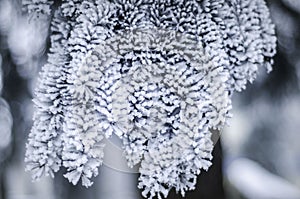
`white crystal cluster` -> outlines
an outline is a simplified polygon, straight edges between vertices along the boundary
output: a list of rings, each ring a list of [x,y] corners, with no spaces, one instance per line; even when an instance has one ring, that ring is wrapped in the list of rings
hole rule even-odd
[[[103,149],[103,139],[115,134],[123,141],[125,155],[130,167],[140,164],[139,187],[146,198],[167,197],[169,190],[172,188],[184,195],[186,191],[194,189],[197,176],[202,169],[207,170],[211,164],[213,144],[210,129],[222,129],[230,116],[231,102],[231,92],[243,90],[248,81],[252,82],[255,78],[258,68],[264,66],[270,71],[276,45],[274,27],[269,18],[269,13],[264,0],[103,0],[78,0],[68,1],[64,0],[50,13],[51,2],[40,0],[24,1],[24,6],[30,12],[46,14],[53,13],[51,29],[51,47],[48,56],[48,62],[42,69],[34,100],[37,108],[34,117],[34,122],[27,146],[26,157],[27,169],[33,172],[34,180],[44,175],[53,175],[63,166],[68,171],[64,176],[75,185],[81,179],[84,186],[92,186],[91,178],[97,175],[104,156]]]
[[[50,15],[51,13],[51,7],[54,2],[51,0],[22,0],[22,2],[24,10],[36,17],[38,17],[42,15]]]

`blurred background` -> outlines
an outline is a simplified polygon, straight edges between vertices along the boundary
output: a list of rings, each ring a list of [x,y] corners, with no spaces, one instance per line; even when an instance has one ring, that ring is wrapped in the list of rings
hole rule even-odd
[[[234,95],[233,102],[233,117],[230,122],[232,124],[221,132],[221,139],[217,142],[214,152],[214,163],[210,170],[201,174],[198,180],[197,189],[188,193],[186,198],[211,199],[300,199],[300,91],[300,0],[268,0],[273,21],[277,26],[278,46],[278,52],[276,56],[273,71],[269,74],[262,70],[254,84],[248,85],[247,90]],[[98,188],[103,181],[97,183],[89,189],[71,185],[64,179],[60,173],[53,179],[45,178],[37,183],[32,183],[30,175],[24,171],[24,165],[25,143],[32,124],[33,103],[31,101],[38,73],[46,59],[47,50],[49,46],[49,23],[47,19],[36,21],[31,20],[21,12],[20,0],[0,0],[0,199],[82,199],[98,199],[102,198]],[[182,198],[172,192],[168,198]]]

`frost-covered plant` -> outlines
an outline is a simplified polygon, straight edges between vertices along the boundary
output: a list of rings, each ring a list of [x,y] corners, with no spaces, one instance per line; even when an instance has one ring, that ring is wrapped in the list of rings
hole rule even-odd
[[[51,12],[52,3],[47,1],[32,1],[24,0],[24,6],[30,12],[46,14],[53,13],[51,29],[51,46],[47,64],[43,66],[34,100],[37,109],[34,116],[34,123],[27,146],[26,157],[27,169],[33,171],[33,178],[37,179],[44,175],[53,175],[62,166],[67,169],[66,178],[75,185],[82,178],[82,184],[87,187],[92,185],[90,178],[98,174],[98,168],[102,163],[104,143],[102,138],[116,134],[122,140],[126,158],[130,167],[140,164],[140,175],[138,187],[143,190],[143,195],[148,198],[167,196],[170,189],[174,188],[183,195],[188,190],[194,189],[197,176],[202,169],[207,170],[211,164],[213,144],[210,129],[221,129],[230,117],[231,101],[231,92],[242,90],[248,81],[253,81],[259,67],[264,66],[269,70],[275,50],[276,39],[274,35],[274,28],[269,18],[269,13],[264,0],[201,0],[151,0],[83,0],[63,1]]]
[[[124,33],[107,39],[103,45],[95,50],[99,56],[99,60],[109,60],[109,63],[103,64],[100,69],[103,73],[103,80],[98,83],[104,87],[106,83],[110,93],[101,100],[109,99],[109,104],[103,105],[113,132],[123,139],[125,152],[128,163],[131,167],[141,162],[139,183],[139,187],[144,189],[143,195],[151,197],[162,194],[166,197],[170,188],[174,187],[183,194],[187,190],[195,188],[196,175],[200,173],[200,169],[207,169],[210,165],[211,153],[213,146],[209,129],[221,127],[225,123],[230,107],[230,98],[225,83],[229,76],[221,69],[214,66],[202,47],[201,42],[196,41],[187,34],[183,34],[176,31],[157,30],[153,27],[146,27],[146,29],[139,29]]]
[[[30,14],[35,15],[33,16],[37,17],[41,15],[50,15],[51,13],[51,6],[52,6],[54,2],[50,0],[22,0],[23,6],[24,6],[24,10],[28,12]]]
[[[276,46],[275,28],[271,21],[269,11],[264,0],[204,0],[204,9],[208,16],[210,16],[210,25],[206,27],[211,29],[207,30],[218,34],[213,37],[208,37],[214,42],[204,42],[211,46],[220,45],[221,42],[221,47],[216,47],[220,50],[223,49],[226,53],[225,59],[226,63],[218,61],[215,65],[219,65],[223,64],[230,74],[230,78],[228,82],[229,89],[239,91],[246,88],[247,81],[253,82],[255,78],[259,67],[266,66],[268,73],[272,70],[271,66],[273,62],[272,58],[275,54]],[[218,55],[219,59],[223,57],[221,53]],[[215,49],[214,52],[218,52]]]

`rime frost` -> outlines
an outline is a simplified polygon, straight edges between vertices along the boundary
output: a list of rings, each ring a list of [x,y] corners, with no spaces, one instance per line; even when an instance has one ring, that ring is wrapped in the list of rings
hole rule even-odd
[[[37,17],[41,15],[50,15],[51,13],[51,7],[53,3],[53,1],[49,0],[22,0],[23,6],[24,6],[24,10],[31,14],[32,14]]]
[[[115,134],[123,141],[124,153],[130,167],[140,164],[140,176],[138,186],[146,198],[167,197],[169,190],[172,188],[184,195],[186,191],[194,189],[197,176],[202,169],[207,170],[211,164],[213,144],[210,129],[222,129],[230,116],[231,102],[231,93],[245,88],[248,81],[252,82],[255,78],[258,68],[264,66],[270,72],[276,45],[274,26],[271,22],[268,9],[264,0],[168,0],[164,1],[158,0],[83,0],[63,1],[51,11],[52,1],[35,1],[23,0],[26,10],[32,13],[53,15],[51,33],[51,46],[47,64],[42,69],[34,100],[37,109],[34,116],[34,124],[28,140],[26,155],[27,170],[33,171],[33,177],[37,179],[44,175],[54,175],[62,165],[68,170],[64,176],[75,185],[81,179],[84,186],[92,186],[91,178],[97,176],[99,167],[103,160],[103,139]]]

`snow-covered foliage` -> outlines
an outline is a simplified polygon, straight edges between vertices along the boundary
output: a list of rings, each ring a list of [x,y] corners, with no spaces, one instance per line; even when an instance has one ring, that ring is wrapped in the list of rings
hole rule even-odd
[[[183,194],[187,190],[195,188],[196,175],[200,173],[200,169],[206,169],[210,166],[211,154],[213,146],[209,129],[221,127],[225,123],[231,103],[225,84],[229,74],[223,72],[220,68],[214,66],[202,47],[201,43],[196,41],[187,34],[183,34],[173,30],[168,31],[155,29],[154,27],[147,27],[143,29],[134,30],[110,38],[105,41],[104,45],[94,51],[100,56],[100,60],[110,60],[104,65],[100,64],[104,79],[99,84],[104,88],[108,82],[109,94],[102,100],[109,99],[110,103],[103,106],[109,122],[114,133],[118,135],[123,139],[125,152],[128,163],[131,167],[141,162],[139,183],[139,187],[145,190],[142,195],[151,197],[162,194],[166,197],[170,188],[174,187]]]
[[[53,1],[49,0],[22,0],[23,6],[24,6],[24,10],[33,15],[36,17],[39,17],[41,15],[50,15],[51,13],[51,7],[53,3]]]
[[[195,188],[196,178],[202,169],[207,170],[211,164],[213,144],[210,129],[221,129],[230,117],[231,101],[231,93],[245,88],[247,81],[254,81],[258,67],[265,66],[270,71],[276,44],[273,26],[269,18],[269,13],[264,0],[201,0],[176,0],[172,1],[148,0],[83,0],[63,1],[51,12],[51,1],[35,1],[24,0],[25,8],[30,12],[46,14],[53,13],[51,29],[51,47],[48,56],[48,62],[42,69],[34,100],[37,109],[34,118],[34,123],[27,146],[26,159],[27,169],[33,172],[34,180],[44,175],[54,175],[62,165],[68,170],[64,176],[75,185],[81,178],[83,185],[89,187],[92,183],[90,178],[97,175],[103,156],[103,138],[115,134],[123,140],[125,156],[130,167],[140,163],[140,175],[138,187],[143,190],[143,195],[148,198],[167,196],[170,189],[174,188],[182,194]]]
[[[253,82],[256,76],[259,67],[266,66],[268,73],[272,70],[271,66],[273,62],[272,58],[275,54],[276,46],[275,28],[271,21],[269,11],[264,0],[206,0],[204,4],[204,9],[210,18],[209,32],[217,32],[219,35],[212,37],[213,42],[208,42],[208,45],[222,45],[217,49],[222,49],[227,53],[225,57],[229,63],[219,61],[215,64],[218,65],[223,64],[230,74],[230,78],[228,82],[229,89],[239,91],[246,88],[247,81]],[[223,58],[223,52],[216,55],[219,59]],[[214,50],[215,54],[218,51]]]

